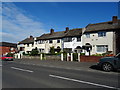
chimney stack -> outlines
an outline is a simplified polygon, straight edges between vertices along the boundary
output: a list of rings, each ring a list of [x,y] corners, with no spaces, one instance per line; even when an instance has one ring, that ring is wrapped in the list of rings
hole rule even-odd
[[[66,27],[65,33],[69,31],[69,27]]]
[[[50,34],[53,34],[54,33],[54,29],[50,29]]]
[[[31,36],[30,34],[30,38],[33,38],[32,34]]]
[[[118,17],[117,16],[113,16],[112,19],[113,24],[119,23],[118,22]]]

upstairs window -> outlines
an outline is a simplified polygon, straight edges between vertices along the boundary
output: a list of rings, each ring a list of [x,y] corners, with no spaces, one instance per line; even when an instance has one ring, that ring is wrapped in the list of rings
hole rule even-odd
[[[32,44],[32,48],[34,45],[35,44]]]
[[[27,44],[27,47],[29,47],[29,44]]]
[[[80,42],[81,41],[81,37],[77,37],[77,42]]]
[[[44,40],[39,40],[38,42],[39,44],[43,44],[44,42]]]
[[[64,38],[64,42],[72,42],[72,37],[66,37],[68,38]]]
[[[51,40],[49,40],[49,43],[53,43],[53,41]]]
[[[106,36],[106,32],[98,32],[98,37],[105,37]]]
[[[86,38],[90,38],[90,33],[86,33]]]
[[[60,43],[60,40],[57,40],[57,43]]]

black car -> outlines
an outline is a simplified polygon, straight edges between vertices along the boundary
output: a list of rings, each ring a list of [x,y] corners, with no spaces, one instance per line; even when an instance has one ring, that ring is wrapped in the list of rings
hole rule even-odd
[[[98,65],[101,69],[108,72],[114,70],[120,69],[120,54],[119,52],[116,56],[110,57],[105,57],[100,59]]]

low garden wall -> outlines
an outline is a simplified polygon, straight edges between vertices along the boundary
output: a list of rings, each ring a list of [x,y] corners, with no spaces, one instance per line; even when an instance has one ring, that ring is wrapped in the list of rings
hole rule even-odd
[[[61,60],[61,57],[57,55],[46,55],[45,58],[46,56],[46,60]]]
[[[103,56],[80,56],[80,62],[98,62],[100,58],[105,57]]]
[[[40,59],[40,56],[22,56],[23,59]]]
[[[61,60],[61,57],[56,55],[45,55],[45,57],[43,57],[43,60]],[[22,56],[23,59],[39,59],[40,61],[40,56]]]
[[[103,56],[80,56],[80,62],[98,62],[100,58],[105,57]],[[61,60],[61,56],[59,55],[45,55],[43,58],[43,60]],[[22,56],[23,59],[39,59],[40,61],[40,56]],[[75,61],[77,60],[72,60]],[[74,59],[74,58],[73,57],[73,59]],[[65,61],[66,61],[66,60],[65,59]],[[69,59],[69,61],[70,61],[70,60]]]

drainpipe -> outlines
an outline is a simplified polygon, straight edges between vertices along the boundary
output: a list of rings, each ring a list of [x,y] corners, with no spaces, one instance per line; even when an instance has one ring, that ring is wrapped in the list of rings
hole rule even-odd
[[[116,33],[117,32],[113,31],[113,54],[116,55]]]

